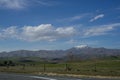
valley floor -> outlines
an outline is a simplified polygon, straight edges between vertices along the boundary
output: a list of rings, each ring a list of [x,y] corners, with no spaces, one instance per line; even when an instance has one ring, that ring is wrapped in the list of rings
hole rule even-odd
[[[71,75],[75,75],[75,76],[79,75],[94,76],[107,76],[116,77],[120,77],[120,60],[113,60],[115,59],[111,60],[112,59],[108,60],[110,59],[106,60],[91,60],[81,61],[65,62],[56,63],[44,62],[25,62],[23,63],[17,62],[16,65],[12,66],[0,66],[0,72],[5,72],[20,73],[34,74],[47,73],[51,73],[62,74],[67,75],[67,74]]]

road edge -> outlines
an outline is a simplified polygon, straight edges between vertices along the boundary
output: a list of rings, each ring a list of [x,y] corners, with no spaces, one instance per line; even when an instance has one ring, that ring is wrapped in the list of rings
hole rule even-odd
[[[116,76],[102,76],[98,75],[94,76],[90,75],[84,75],[70,74],[65,74],[55,73],[49,72],[51,73],[45,72],[38,72],[40,73],[36,73],[34,74],[41,75],[54,76],[61,76],[66,77],[70,77],[83,78],[100,78],[113,79],[120,79],[120,77]]]

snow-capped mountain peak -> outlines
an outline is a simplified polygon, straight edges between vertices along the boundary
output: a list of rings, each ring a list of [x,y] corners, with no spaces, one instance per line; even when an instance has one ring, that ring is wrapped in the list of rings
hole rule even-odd
[[[78,45],[80,46],[75,46],[75,48],[79,49],[83,48],[87,48],[89,46],[85,45]]]

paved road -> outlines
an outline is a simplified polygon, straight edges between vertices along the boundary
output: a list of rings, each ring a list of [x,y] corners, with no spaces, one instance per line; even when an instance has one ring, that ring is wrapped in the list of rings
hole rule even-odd
[[[88,78],[78,78],[64,77],[56,77],[44,76],[40,76],[26,75],[22,75],[14,74],[0,73],[0,80],[120,80],[120,79],[102,79]]]

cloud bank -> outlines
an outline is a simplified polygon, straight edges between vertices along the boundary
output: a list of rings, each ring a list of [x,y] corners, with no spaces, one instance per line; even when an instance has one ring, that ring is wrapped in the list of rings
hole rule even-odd
[[[95,27],[94,27],[84,30],[84,34],[83,34],[85,37],[88,36],[86,37],[91,36],[95,36],[104,35],[108,34],[108,32],[113,30],[118,27],[120,27],[120,23],[113,23],[115,24],[102,25]]]
[[[14,38],[27,41],[39,41],[43,40],[48,41],[53,41],[58,39],[70,37],[75,35],[76,33],[76,29],[75,31],[74,27],[60,27],[56,28],[50,24],[40,24],[42,25],[34,26],[25,26],[21,28],[14,27],[14,26],[4,29],[3,28],[0,32],[0,37],[1,39],[8,38]]]
[[[8,38],[21,40],[30,41],[55,41],[60,39],[69,38],[69,39],[72,38],[76,37],[83,38],[95,36],[106,35],[108,35],[110,31],[112,31],[118,27],[120,27],[120,23],[116,23],[112,24],[104,25],[94,26],[90,28],[81,29],[80,27],[80,29],[76,29],[75,26],[61,27],[56,27],[51,24],[43,24],[36,26],[24,26],[20,28],[13,26],[9,27],[5,29],[0,29],[0,39],[8,39]],[[73,42],[75,41],[70,41]]]

